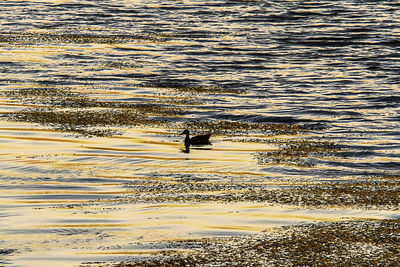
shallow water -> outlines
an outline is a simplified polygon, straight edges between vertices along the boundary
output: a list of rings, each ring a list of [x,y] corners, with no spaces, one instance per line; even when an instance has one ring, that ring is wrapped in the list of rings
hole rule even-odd
[[[399,70],[400,5],[393,1],[201,1],[9,1],[0,4],[0,88],[2,92],[26,89],[41,89],[68,88],[103,101],[125,101],[129,103],[158,103],[163,107],[184,110],[179,116],[159,116],[167,124],[138,126],[112,125],[121,135],[87,137],[42,124],[9,120],[3,115],[0,122],[0,233],[1,265],[24,266],[63,265],[67,266],[96,261],[120,261],[143,252],[144,248],[134,245],[138,242],[239,235],[259,232],[266,228],[297,223],[352,218],[397,218],[399,209],[321,208],[310,209],[259,202],[212,203],[169,201],[135,201],[135,184],[207,181],[211,183],[265,183],[272,189],[290,186],[289,181],[315,182],[319,181],[356,180],[361,177],[397,173],[400,167],[399,116]],[[237,132],[233,134],[213,134],[211,147],[198,147],[185,154],[179,123],[224,120],[238,122],[299,124],[309,130],[301,133],[265,135],[258,132]],[[260,164],[255,155],[277,149],[273,139],[287,140],[304,138],[333,142],[344,149],[336,154],[327,156],[319,155],[305,158],[306,164],[267,162]],[[2,94],[0,98],[0,113],[5,114],[47,105],[28,97],[18,97]],[[11,248],[15,253],[4,253]]]

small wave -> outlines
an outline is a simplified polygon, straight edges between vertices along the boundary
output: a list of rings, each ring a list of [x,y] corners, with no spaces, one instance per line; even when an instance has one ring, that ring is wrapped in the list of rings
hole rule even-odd
[[[311,120],[305,119],[300,119],[293,117],[279,116],[273,117],[275,116],[254,115],[238,115],[228,114],[224,113],[226,114],[215,114],[213,117],[216,119],[224,120],[241,121],[259,123],[287,123],[292,124],[301,123],[312,122]]]
[[[378,97],[371,99],[372,101],[380,103],[400,103],[400,96],[396,96],[392,95],[393,96],[384,96]]]

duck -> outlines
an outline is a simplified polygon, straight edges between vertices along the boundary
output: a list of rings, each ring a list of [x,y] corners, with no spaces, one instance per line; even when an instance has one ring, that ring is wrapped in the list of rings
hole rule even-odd
[[[184,141],[186,150],[188,150],[191,144],[192,145],[208,145],[212,143],[209,140],[211,134],[200,135],[189,138],[190,133],[188,129],[185,129],[181,134],[181,135],[185,134],[186,136]]]

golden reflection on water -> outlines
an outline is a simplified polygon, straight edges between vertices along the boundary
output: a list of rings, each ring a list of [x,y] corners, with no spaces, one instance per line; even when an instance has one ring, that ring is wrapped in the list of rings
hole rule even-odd
[[[158,199],[172,192],[162,186],[176,186],[184,192],[175,195],[233,195],[242,193],[245,189],[227,187],[242,185],[282,189],[325,182],[353,180],[376,169],[357,166],[378,166],[381,171],[400,162],[392,155],[400,152],[399,147],[387,148],[392,154],[376,148],[397,142],[397,133],[387,129],[387,136],[374,134],[387,126],[398,129],[396,99],[386,106],[375,108],[368,97],[373,98],[374,88],[387,91],[384,96],[397,95],[399,87],[389,79],[391,70],[369,72],[362,64],[389,56],[391,47],[386,44],[379,44],[351,59],[351,68],[341,60],[351,57],[345,44],[339,48],[322,44],[315,51],[298,36],[309,29],[301,26],[302,20],[277,22],[259,19],[258,1],[234,1],[217,6],[217,2],[210,6],[198,1],[176,1],[185,7],[176,14],[204,7],[211,20],[212,12],[228,12],[220,15],[227,19],[239,19],[258,14],[250,24],[243,20],[225,24],[219,20],[216,24],[204,26],[197,16],[183,16],[184,24],[180,24],[178,19],[164,21],[159,29],[157,19],[145,20],[152,11],[158,18],[175,3],[151,1],[110,1],[116,5],[57,0],[46,0],[38,6],[36,1],[28,1],[27,11],[31,5],[33,14],[23,15],[23,25],[37,25],[14,31],[3,29],[0,50],[1,71],[5,71],[0,92],[0,192],[1,220],[0,248],[19,249],[15,265],[27,266],[33,258],[35,265],[59,266],[114,259],[100,256],[159,254],[159,251],[131,248],[133,242],[155,242],[258,233],[266,228],[307,222],[343,220],[347,218],[386,218],[398,213],[392,210],[363,210],[358,207],[338,207],[307,209],[303,206],[278,205],[273,203],[219,203],[215,201],[182,203],[172,201],[157,203]],[[149,125],[131,126],[107,124],[102,128],[122,131],[121,136],[89,137],[57,129],[54,125],[14,122],[5,119],[8,114],[28,108],[67,109],[74,107],[55,107],[58,100],[21,96],[8,97],[2,93],[34,88],[53,89],[67,89],[96,101],[159,104],[163,107],[184,110],[183,114],[159,117],[169,122],[153,128]],[[175,122],[207,118],[217,120],[218,116],[246,121],[289,120],[304,122],[323,122],[335,130],[292,133],[261,133],[233,132],[211,135],[212,146],[191,149],[189,153],[183,153],[183,137],[179,135],[184,125]],[[342,152],[373,152],[370,156],[358,157],[324,153],[307,154],[317,165],[296,166],[291,162],[269,162],[259,165],[253,154],[260,152],[273,152],[297,139],[338,140],[345,148]],[[85,25],[71,21],[71,30],[62,27],[60,14],[46,13],[59,6],[62,10],[71,8],[78,4],[82,16],[96,14],[121,8],[120,21],[125,21],[132,15],[143,28],[124,29],[124,24]],[[322,36],[329,39],[347,27],[372,28],[362,22],[338,26],[314,21],[308,28],[317,27],[309,38]],[[243,94],[206,91],[210,84],[230,89],[238,85],[246,88]],[[283,15],[281,10],[268,10],[288,3],[279,2],[261,7],[263,13]],[[141,192],[153,197],[152,203],[141,203],[136,199]],[[190,186],[215,185],[213,190],[185,190]],[[20,24],[10,20],[12,12],[1,27]],[[359,71],[364,77],[351,71],[358,64],[363,67]],[[114,38],[119,34],[131,39],[120,42]],[[367,98],[357,96],[361,89],[369,93]],[[356,52],[363,42],[348,46]],[[297,43],[299,47],[290,51],[286,47]],[[379,65],[390,65],[395,60],[391,59]],[[139,8],[144,17],[134,17]],[[324,50],[340,49],[331,54]],[[97,109],[89,106],[78,110]],[[309,58],[319,54],[325,58]],[[84,34],[69,35],[70,31]],[[49,38],[40,41],[39,35]]]

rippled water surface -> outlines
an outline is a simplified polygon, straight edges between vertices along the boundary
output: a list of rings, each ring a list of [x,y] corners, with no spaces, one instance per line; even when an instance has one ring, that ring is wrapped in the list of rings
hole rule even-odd
[[[3,1],[0,5],[0,208],[0,265],[23,266],[69,266],[87,262],[117,262],[148,252],[138,242],[241,235],[259,232],[268,227],[347,218],[398,218],[398,206],[382,207],[382,205],[333,207],[291,205],[249,197],[252,186],[269,190],[280,190],[306,184],[356,181],[360,178],[398,174],[400,163],[399,112],[400,4],[396,1],[142,1],[44,1]],[[212,132],[211,146],[195,147],[186,152],[180,132],[190,126],[194,134]]]

